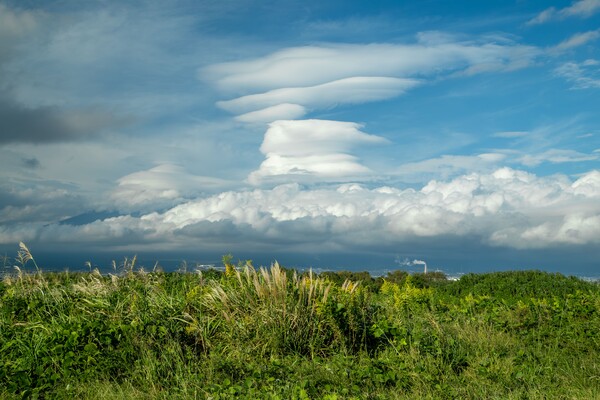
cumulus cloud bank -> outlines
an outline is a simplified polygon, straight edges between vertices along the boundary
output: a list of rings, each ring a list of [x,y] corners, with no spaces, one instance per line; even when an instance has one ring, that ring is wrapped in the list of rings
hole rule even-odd
[[[594,169],[571,182],[566,176],[539,177],[533,174],[508,168],[502,168],[487,174],[470,173],[448,181],[431,181],[419,190],[382,187],[371,189],[352,183],[316,189],[305,189],[297,184],[281,185],[269,190],[230,191],[181,204],[162,213],[154,212],[139,217],[125,216],[99,221],[80,227],[49,226],[0,228],[0,243],[12,243],[17,236],[23,241],[33,236],[53,242],[113,240],[146,243],[199,243],[201,247],[204,240],[223,246],[235,238],[240,247],[255,242],[267,247],[284,245],[317,250],[366,246],[392,246],[417,238],[468,237],[487,245],[522,249],[569,245],[600,244],[600,171]]]

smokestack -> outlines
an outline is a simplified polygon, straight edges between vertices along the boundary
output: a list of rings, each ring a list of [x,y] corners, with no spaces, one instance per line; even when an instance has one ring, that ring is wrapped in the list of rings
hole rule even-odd
[[[427,274],[427,265],[425,261],[415,259],[411,261],[407,258],[401,261],[400,261],[397,256],[396,260],[396,264],[397,263],[400,265],[410,266],[419,265],[423,265],[424,267],[424,274]]]
[[[424,267],[424,274],[427,274],[427,265],[425,261],[421,260],[416,260],[416,259],[412,261],[413,266],[414,265],[423,265]]]

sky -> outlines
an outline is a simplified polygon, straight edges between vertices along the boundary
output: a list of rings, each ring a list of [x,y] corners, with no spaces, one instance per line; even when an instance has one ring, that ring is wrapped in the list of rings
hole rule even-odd
[[[529,268],[600,276],[600,0],[550,1],[438,1],[190,0],[158,1],[0,0],[0,252],[13,257],[21,240],[50,267],[71,260],[73,269],[88,260],[101,265],[105,259],[142,254],[148,259],[189,259],[209,263],[230,252],[237,258],[316,268],[386,268],[415,266],[414,260],[425,260],[430,268],[458,272]]]

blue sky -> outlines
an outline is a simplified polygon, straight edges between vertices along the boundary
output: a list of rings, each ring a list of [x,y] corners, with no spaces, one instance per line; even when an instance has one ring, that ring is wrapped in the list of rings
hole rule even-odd
[[[538,268],[567,272],[600,268],[600,0],[556,1],[389,1],[367,2],[337,1],[14,1],[0,0],[0,249],[10,256],[22,240],[36,253],[85,254],[88,260],[102,255],[163,254],[206,260],[231,252],[240,257],[318,267],[395,266],[406,260],[423,259],[443,270]]]

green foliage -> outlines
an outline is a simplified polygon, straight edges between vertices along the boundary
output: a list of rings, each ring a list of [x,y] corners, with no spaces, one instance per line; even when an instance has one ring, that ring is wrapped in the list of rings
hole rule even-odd
[[[383,282],[383,278],[373,278],[368,272],[364,271],[360,272],[344,271],[324,271],[319,276],[328,280],[338,286],[340,286],[346,281],[358,282],[362,288],[366,288],[373,292],[377,292]]]
[[[539,271],[510,272],[465,276],[453,283],[441,274],[411,274],[398,270],[376,280],[366,273],[299,273],[278,266],[255,269],[250,262],[239,263],[226,274],[216,271],[164,273],[136,270],[134,257],[113,274],[102,275],[92,270],[86,273],[24,273],[21,269],[5,276],[0,285],[0,398],[169,398],[378,399],[397,398],[482,399],[600,398],[600,365],[596,360],[600,349],[600,289],[597,284]]]
[[[584,281],[575,277],[566,277],[561,274],[555,274],[539,271],[507,271],[484,274],[468,274],[463,276],[457,281],[444,285],[440,288],[442,293],[446,293],[453,296],[463,296],[470,293],[474,295],[486,295],[509,301],[515,301],[519,299],[533,297],[561,297],[579,291],[592,291],[596,293],[600,292],[598,284]]]
[[[269,269],[263,268],[257,270],[247,263],[222,280],[212,282],[206,287],[196,289],[202,292],[199,305],[189,316],[194,320],[220,321],[218,328],[214,333],[217,340],[205,338],[199,339],[202,343],[240,343],[250,352],[258,357],[293,354],[313,357],[339,351],[356,351],[368,347],[370,319],[372,315],[368,301],[369,292],[360,288],[358,284],[348,281],[339,286],[310,272],[302,275],[283,269],[276,263]],[[211,348],[212,351],[222,351],[222,348]]]

